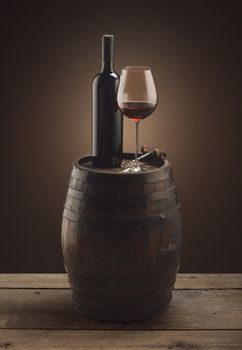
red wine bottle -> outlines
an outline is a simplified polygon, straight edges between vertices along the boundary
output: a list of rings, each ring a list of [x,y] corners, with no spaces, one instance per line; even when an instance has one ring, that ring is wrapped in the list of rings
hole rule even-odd
[[[114,71],[113,62],[113,51],[114,35],[104,35],[102,38],[102,71],[94,78],[92,86],[92,162],[95,167],[110,168],[119,167],[121,163],[123,138],[123,117],[121,112],[118,107],[116,98],[119,81],[119,75]]]

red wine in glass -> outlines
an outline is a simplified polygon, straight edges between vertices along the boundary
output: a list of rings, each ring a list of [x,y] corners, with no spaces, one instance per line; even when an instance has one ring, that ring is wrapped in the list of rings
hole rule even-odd
[[[151,114],[152,114],[156,107],[156,104],[150,103],[151,102],[135,101],[132,101],[128,102],[123,102],[119,107],[125,116],[136,122],[144,119],[150,115]]]

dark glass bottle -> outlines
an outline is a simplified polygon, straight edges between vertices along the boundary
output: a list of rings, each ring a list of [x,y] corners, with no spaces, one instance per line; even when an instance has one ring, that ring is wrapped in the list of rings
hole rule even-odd
[[[119,81],[119,77],[113,67],[113,47],[114,39],[113,35],[104,35],[102,38],[102,71],[94,78],[92,86],[92,162],[95,167],[111,168],[120,166],[122,154],[123,134],[123,117],[121,112],[118,107],[116,98]]]

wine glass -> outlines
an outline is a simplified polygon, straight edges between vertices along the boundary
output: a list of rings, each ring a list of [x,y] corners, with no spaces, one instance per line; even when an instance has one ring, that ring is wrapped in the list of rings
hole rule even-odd
[[[134,165],[127,170],[134,172],[138,172],[144,170],[138,160],[139,140],[139,122],[149,116],[155,109],[157,105],[157,92],[152,72],[150,67],[142,66],[128,66],[122,69],[118,90],[117,97],[118,106],[125,116],[129,118],[135,122],[136,128],[136,138],[135,157],[135,161],[131,163]]]

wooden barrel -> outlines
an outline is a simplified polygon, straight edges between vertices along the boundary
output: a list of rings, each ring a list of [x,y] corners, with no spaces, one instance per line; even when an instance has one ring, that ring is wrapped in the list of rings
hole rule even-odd
[[[84,157],[76,160],[73,164],[63,215],[62,230],[62,246],[64,262],[72,292],[73,299],[83,315],[107,321],[128,321],[146,319],[157,315],[163,312],[168,308],[179,265],[179,254],[181,243],[182,233],[178,199],[173,179],[171,166],[167,160],[159,164],[147,164],[149,170],[138,173],[122,173],[115,169],[94,169],[91,164],[91,157]],[[124,154],[128,160],[132,155]]]

